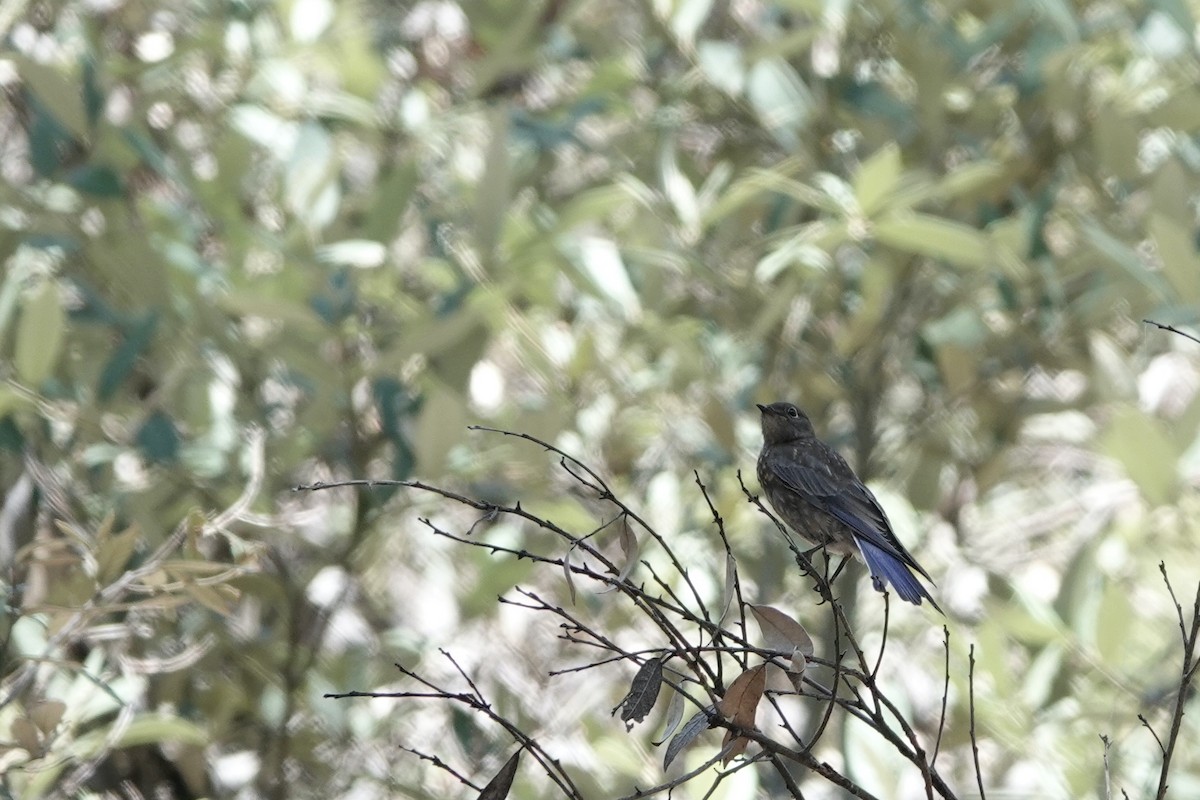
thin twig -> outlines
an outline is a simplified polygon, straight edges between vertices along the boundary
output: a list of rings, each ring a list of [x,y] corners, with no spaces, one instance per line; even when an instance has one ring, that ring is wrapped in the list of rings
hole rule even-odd
[[[938,756],[947,718],[947,710],[950,676],[950,633],[947,626],[943,624],[945,661],[944,668],[944,683],[938,729],[933,755],[930,761],[931,767],[934,767]]]
[[[1163,759],[1156,796],[1157,800],[1165,800],[1167,795],[1169,774],[1173,755],[1179,736],[1185,705],[1188,698],[1191,680],[1196,673],[1195,666],[1195,654],[1197,642],[1200,637],[1200,582],[1198,582],[1192,609],[1191,625],[1185,629],[1181,607],[1177,601],[1163,562],[1160,562],[1160,570],[1170,593],[1175,602],[1183,640],[1183,656],[1179,683],[1176,691],[1171,726],[1163,752]]]
[[[479,425],[470,425],[467,429],[500,434],[532,442],[559,456],[565,470],[576,479],[596,492],[599,499],[613,503],[630,518],[634,520],[658,543],[671,562],[673,566],[689,585],[694,599],[706,619],[710,618],[698,588],[686,576],[687,572],[679,561],[675,553],[662,536],[635,511],[619,499],[597,472],[574,456],[547,442],[529,434]],[[585,480],[577,473],[567,466],[573,463],[587,475],[590,481]]]
[[[758,659],[777,664],[777,653],[750,644],[745,619],[747,605],[735,567],[731,567],[729,599],[737,602],[737,623],[714,619],[672,545],[636,514],[593,469],[552,445],[528,434],[480,427],[476,428],[530,441],[557,455],[560,465],[576,483],[618,509],[616,518],[581,536],[523,508],[520,502],[509,505],[486,502],[419,481],[346,481],[302,487],[298,491],[348,486],[403,486],[427,492],[483,513],[483,521],[506,515],[523,520],[568,544],[568,554],[560,557],[478,540],[471,535],[446,532],[427,519],[420,520],[436,534],[466,545],[561,569],[628,598],[638,614],[656,627],[663,640],[640,643],[639,649],[628,650],[581,618],[571,606],[563,608],[520,586],[499,602],[553,615],[560,619],[559,639],[603,654],[595,662],[550,672],[554,676],[627,660],[640,665],[648,658],[679,659],[688,664],[664,682],[698,709],[716,701],[723,688],[721,665],[733,659],[744,667]],[[720,720],[714,723],[758,744],[762,752],[742,759],[717,775],[714,787],[739,770],[770,763],[792,798],[804,798],[787,762],[798,764],[840,789],[842,794],[869,800],[874,796],[826,762],[820,761],[813,751],[837,709],[873,729],[922,772],[927,796],[955,797],[927,756],[913,727],[877,683],[890,630],[890,598],[885,596],[884,636],[877,655],[870,664],[833,589],[832,561],[826,551],[822,570],[798,546],[779,520],[746,488],[739,471],[738,478],[746,497],[780,529],[802,573],[815,582],[815,589],[834,617],[833,652],[828,660],[813,656],[809,661],[833,671],[828,688],[805,676],[795,692],[825,704],[823,718],[808,742],[804,743],[778,705],[774,691],[765,694],[781,719],[781,732],[770,738],[757,729],[744,730]],[[495,710],[471,677],[447,651],[441,651],[470,691],[453,691],[397,664],[403,674],[420,684],[416,691],[389,693],[347,693],[330,697],[364,696],[438,700],[463,704],[493,721],[527,750],[567,799],[576,800],[582,796],[560,764],[512,720]],[[616,520],[634,520],[662,549],[669,574],[660,575],[649,560],[639,561],[650,577],[641,585],[629,579],[629,563],[620,568],[590,540]],[[693,472],[726,552],[727,565],[735,564],[726,526],[697,470]],[[729,751],[724,749],[700,769],[630,796],[634,798],[670,791],[722,760]],[[979,772],[974,713],[972,648],[971,733]],[[947,687],[934,755],[936,759],[946,718]],[[949,678],[949,640],[946,632],[947,686]],[[575,562],[568,555],[577,551],[583,555]],[[676,592],[680,579],[688,586]],[[785,736],[798,747],[784,743]]]
[[[975,707],[974,674],[975,663],[974,650],[974,643],[971,643],[969,651],[969,668],[968,679],[969,707],[969,733],[972,749],[973,762],[980,794],[980,800],[986,800],[983,780],[979,758],[979,750],[975,724]]]
[[[447,764],[435,755],[430,755],[409,747],[400,744],[398,748],[416,756],[421,760],[430,762],[433,766],[446,772],[455,778],[461,783],[477,792],[483,788],[478,786]]]
[[[890,593],[884,592],[883,596],[884,600],[884,618],[881,643],[876,663],[871,673],[872,681],[876,679],[882,664],[888,638],[890,615]]]
[[[732,741],[714,756],[693,770],[667,782],[645,789],[635,789],[634,793],[624,796],[619,800],[639,800],[674,788],[683,784],[707,770],[721,761],[733,746],[734,742]]]
[[[1161,739],[1160,738],[1144,715],[1139,713],[1137,717],[1144,727],[1149,731],[1156,742],[1160,750],[1160,754],[1164,756],[1166,755],[1166,750]]]
[[[693,470],[695,481],[700,490],[712,516],[725,551],[727,559],[734,559],[731,545],[726,532],[723,519],[712,500],[705,485],[701,480],[698,470]],[[739,577],[735,568],[733,576],[734,594],[737,601],[739,616],[738,620],[743,639],[748,638],[745,612],[746,604],[743,596]]]
[[[1144,323],[1152,325],[1159,329],[1171,332],[1200,344],[1200,339],[1193,335],[1178,329],[1171,325],[1161,323],[1148,319],[1143,319]]]
[[[1103,763],[1105,800],[1111,800],[1111,776],[1109,760],[1109,753],[1111,746],[1111,741],[1106,735],[1100,734],[1100,738],[1103,744]]]

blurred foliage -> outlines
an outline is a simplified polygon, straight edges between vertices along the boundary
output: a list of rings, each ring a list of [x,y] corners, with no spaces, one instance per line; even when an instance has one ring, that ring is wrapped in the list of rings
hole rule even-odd
[[[596,796],[654,779],[657,760],[607,720],[622,681],[543,678],[568,658],[550,637],[495,607],[495,597],[520,581],[565,588],[530,567],[432,543],[408,497],[381,491],[294,496],[293,484],[337,477],[443,478],[493,496],[517,496],[582,531],[600,524],[525,454],[465,430],[485,420],[561,442],[644,503],[648,518],[720,586],[722,571],[690,471],[709,482],[759,602],[805,593],[736,484],[759,446],[752,402],[796,399],[877,485],[903,536],[939,581],[957,643],[977,642],[985,780],[998,790],[1074,798],[1103,786],[1101,733],[1112,737],[1112,783],[1139,796],[1157,780],[1158,748],[1136,714],[1159,726],[1178,670],[1174,611],[1155,568],[1164,559],[1178,588],[1196,580],[1198,362],[1194,345],[1139,322],[1196,323],[1200,284],[1196,221],[1200,120],[1195,8],[1185,2],[736,2],[703,0],[384,3],[320,0],[160,3],[0,1],[1,212],[0,556],[6,565],[0,790],[21,798],[166,787],[180,797],[443,796],[456,785],[394,744],[437,752],[467,774],[495,774],[509,745],[500,731],[320,698],[325,691],[387,687],[393,664],[447,646],[480,671],[479,680],[562,748]],[[939,628],[910,611],[892,623],[907,652],[892,678],[906,683],[928,732],[936,727],[942,673]],[[881,797],[913,796],[873,741],[847,726],[840,741],[852,775]],[[970,785],[961,651],[955,652],[946,756]],[[1187,716],[1173,790],[1200,792],[1195,714]],[[519,541],[531,531],[485,524],[475,534]],[[878,599],[864,588],[861,624],[879,626]],[[620,631],[624,612],[581,597]],[[554,794],[524,774],[525,796]]]

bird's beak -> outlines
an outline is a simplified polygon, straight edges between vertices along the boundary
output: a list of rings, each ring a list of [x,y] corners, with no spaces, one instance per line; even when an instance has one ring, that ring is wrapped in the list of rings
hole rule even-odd
[[[761,413],[765,414],[768,412],[768,408],[765,406],[761,404],[756,404],[756,407],[759,409]]]

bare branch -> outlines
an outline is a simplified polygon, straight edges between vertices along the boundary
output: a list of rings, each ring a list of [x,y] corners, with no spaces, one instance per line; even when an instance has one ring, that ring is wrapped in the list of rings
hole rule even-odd
[[[556,676],[626,661],[639,666],[645,687],[631,689],[629,718],[640,720],[653,708],[651,689],[665,683],[703,714],[730,696],[721,671],[733,659],[743,674],[760,674],[767,664],[780,664],[779,651],[749,642],[746,620],[748,606],[726,525],[698,471],[692,472],[715,525],[726,559],[726,612],[717,620],[671,544],[637,515],[593,469],[552,445],[530,435],[488,428],[476,428],[530,441],[558,456],[559,464],[575,481],[617,510],[616,516],[585,534],[576,534],[521,506],[484,501],[419,481],[346,481],[297,487],[297,491],[343,487],[406,486],[482,512],[481,521],[505,515],[520,519],[568,544],[567,553],[550,555],[531,547],[512,547],[472,537],[477,521],[464,534],[443,530],[427,518],[419,518],[433,533],[456,543],[562,570],[566,576],[591,582],[629,601],[636,615],[653,626],[662,643],[646,642],[643,632],[633,650],[585,619],[573,606],[563,607],[521,586],[497,601],[559,618],[559,640],[600,652],[594,661],[549,672]],[[820,721],[805,743],[778,702],[779,692],[755,690],[773,706],[780,722],[772,737],[754,727],[753,718],[701,720],[703,724],[726,728],[731,748],[756,743],[762,752],[738,760],[717,775],[714,787],[739,770],[760,765],[774,770],[792,798],[804,797],[790,770],[797,764],[851,796],[871,800],[873,795],[813,753],[838,710],[872,728],[922,773],[926,797],[956,797],[934,767],[947,715],[949,668],[949,635],[946,631],[947,680],[933,761],[928,756],[913,726],[878,683],[890,630],[890,601],[885,595],[884,635],[877,653],[869,661],[856,637],[845,610],[831,587],[846,560],[836,563],[826,551],[819,567],[811,558],[816,549],[805,552],[742,482],[742,492],[781,532],[802,575],[813,582],[820,601],[833,617],[832,656],[806,659],[833,674],[827,687],[806,673],[795,686],[795,696],[811,698],[820,704]],[[388,693],[351,692],[328,697],[385,697],[458,703],[488,718],[527,751],[568,800],[576,800],[581,794],[559,762],[515,722],[492,707],[480,686],[447,650],[441,652],[467,690],[447,689],[416,671],[397,665],[404,675],[419,685],[413,690]],[[659,545],[665,558],[638,562],[650,577],[644,584],[630,580],[630,546],[622,568],[597,548],[594,537],[617,520],[634,520]],[[637,789],[630,799],[670,791],[739,751],[725,748],[697,770],[647,789]],[[974,723],[972,650],[971,736],[979,772]],[[671,659],[679,659],[686,667],[664,669]],[[434,767],[449,770],[433,757],[425,757]],[[737,614],[727,626],[724,619],[729,609]],[[689,589],[675,591],[681,580]],[[474,786],[453,772],[464,785]]]
[[[969,736],[971,741],[973,762],[981,800],[986,800],[982,774],[980,766],[978,741],[976,733],[975,716],[974,669],[975,668],[974,645],[972,642],[969,651],[968,690],[969,700]]]
[[[1163,758],[1156,796],[1157,800],[1164,800],[1167,796],[1169,773],[1184,714],[1184,707],[1188,699],[1191,682],[1196,673],[1196,650],[1197,642],[1200,637],[1200,582],[1198,582],[1191,612],[1191,621],[1189,626],[1185,626],[1182,609],[1176,597],[1163,562],[1158,565],[1176,607],[1183,643],[1183,655],[1179,682],[1176,690],[1170,730],[1165,744],[1155,735],[1163,752]],[[1139,717],[1149,730],[1149,725],[1143,717]]]
[[[1200,338],[1186,332],[1178,329],[1171,325],[1161,323],[1148,319],[1143,319],[1144,323],[1152,325],[1161,330],[1171,332],[1200,344]]]
[[[938,731],[933,754],[930,761],[932,767],[936,765],[936,761],[938,756],[947,717],[947,709],[950,679],[950,633],[948,628],[944,623],[943,628],[944,638],[943,642],[945,658],[944,671],[944,682],[939,720]]]
[[[451,767],[435,755],[430,755],[400,744],[399,748],[416,756],[421,760],[430,762],[433,766],[446,772],[458,780],[459,782],[477,792],[481,790],[481,788]]]

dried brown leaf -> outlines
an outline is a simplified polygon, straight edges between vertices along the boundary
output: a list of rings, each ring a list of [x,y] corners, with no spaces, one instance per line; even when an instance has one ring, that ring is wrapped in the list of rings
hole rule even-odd
[[[37,727],[29,717],[16,717],[10,725],[10,731],[17,745],[27,751],[31,757],[36,758],[42,756],[41,737]]]
[[[786,670],[785,674],[789,680],[796,694],[802,694],[804,668],[799,669]],[[794,658],[803,659],[801,655]]]
[[[520,750],[517,750],[510,758],[501,769],[481,791],[477,800],[503,800],[507,797],[515,777],[519,762]]]
[[[786,674],[791,681],[794,688],[797,693],[802,692],[802,684],[803,676],[807,666],[808,661],[804,654],[797,649],[793,654],[791,660],[791,669],[786,670]]]
[[[34,706],[29,712],[29,717],[41,732],[48,734],[56,728],[66,710],[66,704],[60,701],[45,701]]]
[[[810,657],[814,652],[813,641],[803,626],[788,615],[770,606],[760,605],[751,605],[751,610],[759,624],[763,637],[766,649],[794,657],[796,652]]]
[[[739,728],[750,730],[755,727],[755,716],[766,685],[766,664],[761,664],[756,667],[746,670],[733,681],[719,705],[719,711],[723,717]],[[723,742],[723,748],[733,742],[723,761],[727,763],[746,749],[749,741],[746,737],[736,735],[733,730],[727,730]]]

